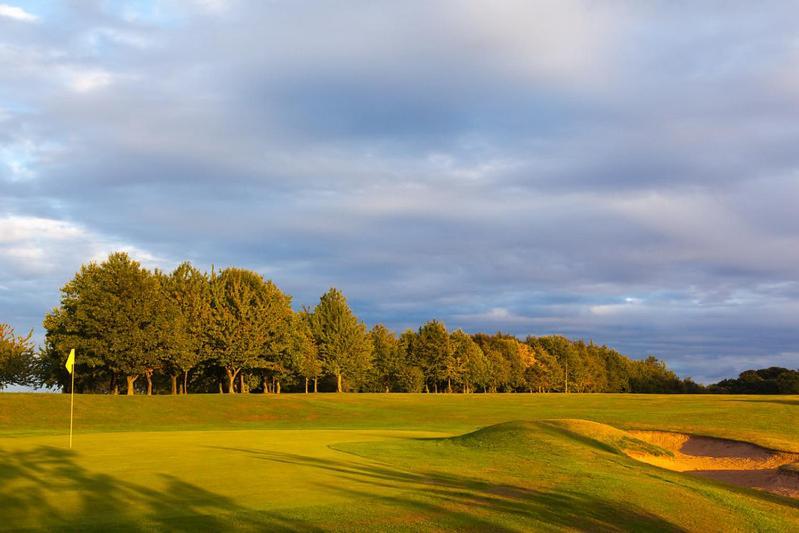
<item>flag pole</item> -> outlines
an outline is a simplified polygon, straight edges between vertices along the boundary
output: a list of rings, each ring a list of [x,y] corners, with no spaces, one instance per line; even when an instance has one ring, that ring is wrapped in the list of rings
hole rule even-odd
[[[69,448],[72,449],[73,433],[73,423],[74,401],[74,366],[71,375],[71,392],[70,415],[70,429],[69,444]]]

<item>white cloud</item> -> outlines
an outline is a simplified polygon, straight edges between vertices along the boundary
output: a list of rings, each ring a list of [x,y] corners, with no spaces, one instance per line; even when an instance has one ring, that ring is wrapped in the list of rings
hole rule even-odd
[[[202,10],[210,14],[219,14],[226,11],[230,8],[230,0],[194,0],[194,4]]]
[[[51,274],[63,273],[64,281],[81,264],[88,260],[101,261],[114,251],[124,251],[146,266],[151,267],[173,264],[169,260],[158,257],[148,251],[115,238],[92,231],[82,226],[71,222],[49,218],[29,216],[8,215],[0,218],[0,276],[7,276],[9,281],[14,281],[21,277],[34,277]]]
[[[101,89],[111,84],[114,78],[112,74],[102,69],[90,68],[92,69],[75,69],[69,68],[66,73],[67,83],[72,90],[81,93],[85,93]]]
[[[0,17],[4,17],[25,22],[34,22],[38,20],[38,17],[30,13],[19,7],[13,6],[6,4],[0,4]]]

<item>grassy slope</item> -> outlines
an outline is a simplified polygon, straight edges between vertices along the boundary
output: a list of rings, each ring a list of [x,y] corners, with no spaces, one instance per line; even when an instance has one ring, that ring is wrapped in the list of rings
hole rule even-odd
[[[679,429],[799,449],[797,398],[504,395],[500,396],[332,396],[140,398],[76,397],[79,430],[74,451],[66,450],[63,429],[69,399],[61,396],[0,394],[0,528],[43,527],[71,530],[243,529],[247,530],[382,529],[410,530],[451,528],[501,531],[526,529],[753,530],[784,531],[799,528],[799,503],[757,492],[731,488],[635,462],[618,452],[619,447],[638,445],[613,428],[574,421],[514,422],[447,439],[482,426],[518,419],[587,418],[622,426]]]

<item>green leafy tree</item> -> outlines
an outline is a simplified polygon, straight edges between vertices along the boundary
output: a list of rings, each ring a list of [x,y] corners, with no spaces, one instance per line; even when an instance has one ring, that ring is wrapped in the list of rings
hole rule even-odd
[[[235,268],[227,268],[218,273],[212,273],[210,278],[211,312],[210,347],[218,364],[223,368],[228,379],[228,393],[234,394],[236,379],[244,369],[266,368],[270,361],[274,363],[285,350],[288,340],[288,321],[291,317],[290,298],[284,294],[270,281],[265,281],[262,276],[252,271]]]
[[[304,379],[304,388],[306,395],[309,391],[309,381],[313,379],[313,392],[318,392],[318,379],[322,372],[322,366],[314,340],[310,325],[310,319],[307,312],[303,311],[296,314],[294,318],[294,325],[292,329],[292,346],[291,351],[292,361],[292,365],[296,370],[300,377]]]
[[[295,349],[302,349],[301,342],[308,338],[298,338],[297,327],[300,325],[291,307],[291,297],[282,292],[271,281],[266,283],[266,297],[265,304],[261,319],[266,327],[266,337],[262,358],[264,362],[261,366],[266,369],[271,376],[275,392],[279,393],[282,386],[287,385],[296,377],[293,368]]]
[[[450,353],[446,361],[446,377],[448,385],[447,390],[452,393],[452,383],[454,383],[462,388],[463,392],[468,392],[470,385],[467,378],[467,369],[470,357],[475,357],[474,350],[480,350],[479,346],[475,343],[468,334],[459,329],[451,334],[450,338],[451,348]]]
[[[78,354],[76,366],[82,379],[95,379],[100,374],[110,374],[114,389],[116,376],[125,376],[127,383],[127,395],[134,395],[136,379],[156,367],[162,330],[161,295],[158,281],[152,274],[123,252],[111,254],[102,264],[91,263],[83,266],[73,279],[62,288],[61,307],[48,314],[44,322],[46,333],[46,348],[51,358],[60,358],[72,348],[76,348]]]
[[[343,392],[345,379],[350,383],[359,381],[370,368],[373,349],[371,339],[365,325],[353,314],[343,294],[336,288],[332,288],[320,298],[319,303],[310,315],[311,329],[325,369],[336,377],[337,392]]]
[[[446,380],[447,370],[447,362],[451,355],[451,347],[447,330],[443,323],[437,320],[432,320],[420,327],[413,348],[415,359],[425,374],[428,391],[431,386],[437,394],[439,385]]]
[[[510,383],[512,370],[510,362],[506,359],[500,351],[490,347],[485,353],[488,363],[488,374],[487,387],[489,392],[496,392]]]
[[[0,390],[11,384],[26,384],[30,383],[33,364],[34,352],[32,340],[32,331],[26,336],[16,336],[14,329],[8,324],[0,323]]]
[[[399,343],[394,333],[382,324],[377,324],[372,329],[370,333],[374,349],[373,358],[374,379],[376,390],[388,392],[397,387],[399,383],[399,376],[404,366],[404,358],[400,348]]]
[[[464,392],[469,393],[474,392],[480,388],[486,389],[490,376],[490,371],[489,362],[481,347],[470,337],[471,343],[463,342],[460,348],[455,348],[463,352],[464,363],[463,384]]]
[[[407,329],[400,336],[397,343],[398,369],[397,370],[397,386],[400,391],[415,393],[421,392],[425,385],[425,377],[417,359],[415,348],[418,337],[417,333],[411,329]]]
[[[172,394],[178,393],[177,378],[182,375],[182,384],[181,389],[184,394],[188,393],[189,372],[209,356],[207,330],[211,317],[211,291],[209,277],[194,267],[188,262],[183,262],[169,276],[162,280],[162,289],[165,295],[167,311],[171,327],[165,340],[165,367],[170,377]]]

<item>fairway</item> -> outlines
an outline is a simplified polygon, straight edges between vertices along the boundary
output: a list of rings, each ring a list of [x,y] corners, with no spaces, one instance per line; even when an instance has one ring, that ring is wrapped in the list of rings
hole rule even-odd
[[[799,528],[799,501],[663,469],[627,457],[630,446],[660,453],[616,429],[658,429],[737,439],[787,451],[799,451],[799,399],[792,397],[596,395],[273,395],[150,397],[77,396],[75,448],[69,451],[65,432],[69,397],[61,395],[0,394],[0,529],[47,528],[61,530],[365,530],[597,530],[784,531]]]

